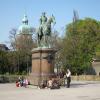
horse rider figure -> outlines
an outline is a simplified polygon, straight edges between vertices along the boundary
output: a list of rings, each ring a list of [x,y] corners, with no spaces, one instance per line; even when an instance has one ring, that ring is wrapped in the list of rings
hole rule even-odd
[[[38,44],[40,47],[42,43],[41,42],[42,39],[44,34],[44,27],[47,21],[46,13],[44,12],[43,12],[41,17],[40,18],[40,24],[39,28],[37,32],[38,36],[37,35],[38,39]]]
[[[40,24],[39,28],[37,32],[38,36],[38,45],[41,46],[48,46],[49,45],[48,41],[49,43],[48,38],[49,36],[50,38],[51,32],[51,23],[55,23],[55,19],[53,15],[51,16],[53,17],[48,18],[47,19],[46,14],[47,13],[43,12],[41,17],[40,18]]]

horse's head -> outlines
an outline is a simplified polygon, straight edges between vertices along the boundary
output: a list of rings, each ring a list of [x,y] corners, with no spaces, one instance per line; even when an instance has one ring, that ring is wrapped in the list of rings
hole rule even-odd
[[[56,23],[55,18],[52,13],[52,21],[54,24],[55,26]]]
[[[54,23],[53,24],[55,25],[56,24],[55,17],[52,15],[48,20],[48,24]]]
[[[43,31],[42,29],[43,34],[50,36],[51,32],[52,28],[51,30],[53,24],[53,27],[56,23],[55,18],[53,15],[49,17],[47,21],[42,27]]]

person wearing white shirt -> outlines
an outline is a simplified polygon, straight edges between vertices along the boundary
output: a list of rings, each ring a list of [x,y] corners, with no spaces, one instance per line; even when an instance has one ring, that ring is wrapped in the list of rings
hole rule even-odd
[[[71,76],[71,72],[68,68],[67,70],[66,76],[67,78],[67,88],[70,88]]]

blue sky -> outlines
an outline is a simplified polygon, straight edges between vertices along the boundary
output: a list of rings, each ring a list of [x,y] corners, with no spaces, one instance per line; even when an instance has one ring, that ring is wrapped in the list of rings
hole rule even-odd
[[[71,22],[73,17],[73,11],[74,9],[78,11],[79,17],[80,18],[90,17],[96,19],[96,20],[100,20],[100,0],[0,0],[0,43],[6,43],[6,41],[9,41],[9,31],[13,28],[17,28],[21,25],[21,21],[23,17],[24,13],[26,13],[28,17],[30,26],[34,27],[38,27],[39,23],[39,19],[41,15],[41,13],[45,11],[47,14],[47,16],[50,16],[52,14],[54,15],[56,19],[56,23],[55,28],[57,30],[62,34],[64,30],[65,25]]]

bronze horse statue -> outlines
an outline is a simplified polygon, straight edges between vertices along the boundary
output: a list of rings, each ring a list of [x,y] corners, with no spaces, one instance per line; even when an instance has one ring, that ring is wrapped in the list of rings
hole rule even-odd
[[[54,26],[56,22],[55,21],[55,17],[53,15],[49,18],[48,18],[47,22],[44,23],[46,24],[40,25],[40,27],[38,29],[37,33],[38,43],[41,47],[41,42],[43,41],[43,44],[42,45],[46,45],[45,44],[49,45],[48,40],[49,37],[51,37],[51,31],[52,23]]]

